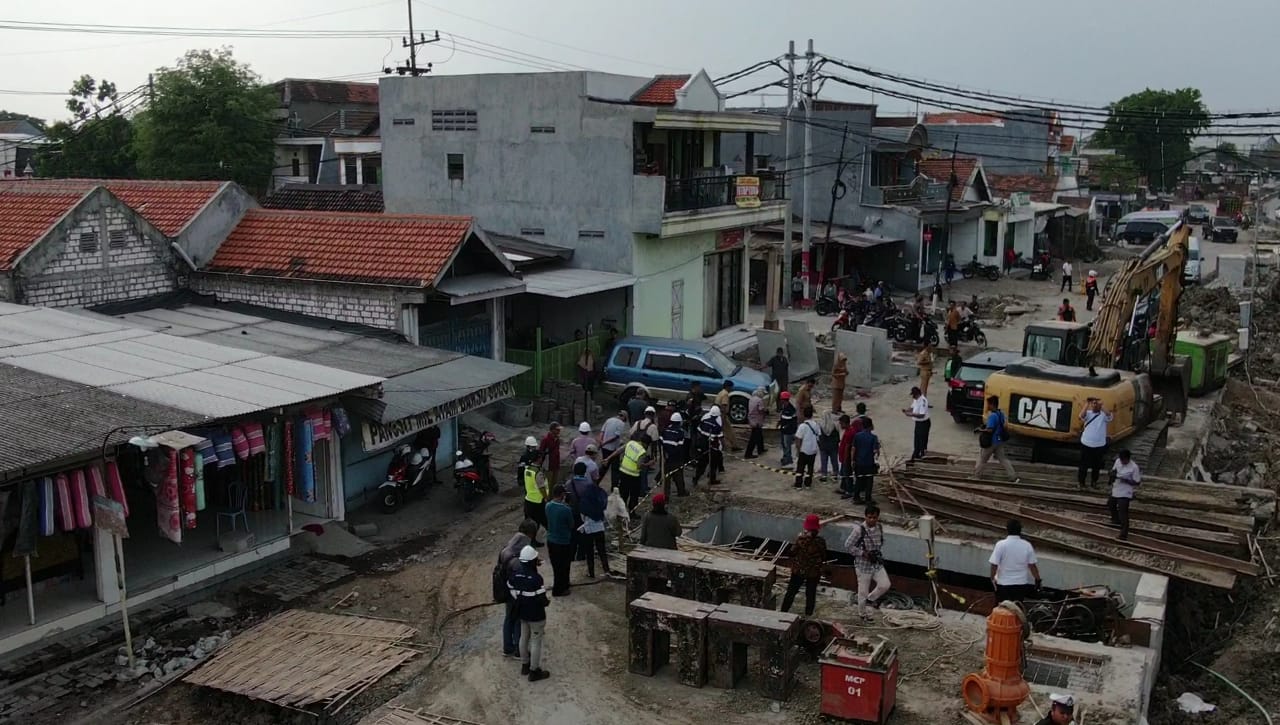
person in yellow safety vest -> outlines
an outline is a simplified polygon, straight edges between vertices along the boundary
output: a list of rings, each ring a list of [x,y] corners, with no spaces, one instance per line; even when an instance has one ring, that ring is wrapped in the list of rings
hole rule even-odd
[[[620,450],[621,460],[619,467],[620,479],[620,489],[619,493],[625,500],[629,510],[634,510],[638,504],[641,493],[641,469],[647,469],[652,466],[648,448],[649,438],[642,430],[633,433],[631,439],[624,448]]]
[[[523,502],[525,518],[533,520],[545,530],[547,525],[547,520],[545,510],[545,503],[548,497],[548,493],[546,480],[541,471],[542,455],[536,455],[526,463],[522,473],[525,493]],[[538,549],[543,544],[536,540],[536,534],[531,545]]]

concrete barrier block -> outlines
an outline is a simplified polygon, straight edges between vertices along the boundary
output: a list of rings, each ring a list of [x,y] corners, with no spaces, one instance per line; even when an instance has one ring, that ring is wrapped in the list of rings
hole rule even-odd
[[[1135,592],[1136,602],[1156,605],[1163,610],[1167,603],[1169,579],[1165,576],[1151,573],[1144,573],[1139,580]]]
[[[808,323],[802,320],[787,319],[783,321],[784,329],[790,361],[790,372],[792,380],[801,380],[815,375],[819,372],[816,341]]]

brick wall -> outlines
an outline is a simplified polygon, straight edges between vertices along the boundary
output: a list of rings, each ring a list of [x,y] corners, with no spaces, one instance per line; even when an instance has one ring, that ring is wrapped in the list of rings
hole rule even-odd
[[[23,300],[26,304],[53,307],[79,307],[154,296],[175,290],[178,282],[167,240],[152,230],[142,231],[131,214],[114,203],[88,204],[69,222],[59,226],[45,245],[44,254],[34,255],[22,265],[22,284]]]
[[[221,301],[235,301],[338,321],[362,324],[378,328],[394,330],[398,329],[401,302],[393,289],[336,284],[267,279],[251,279],[215,274],[195,274],[190,281],[191,290],[204,294],[211,294]]]

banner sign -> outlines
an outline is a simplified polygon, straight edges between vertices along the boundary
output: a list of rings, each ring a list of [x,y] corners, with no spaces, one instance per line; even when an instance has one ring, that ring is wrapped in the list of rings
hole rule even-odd
[[[418,414],[387,423],[374,423],[366,420],[362,422],[362,443],[364,451],[375,451],[388,447],[401,439],[425,429],[502,399],[514,396],[513,382],[508,379],[473,392]]]

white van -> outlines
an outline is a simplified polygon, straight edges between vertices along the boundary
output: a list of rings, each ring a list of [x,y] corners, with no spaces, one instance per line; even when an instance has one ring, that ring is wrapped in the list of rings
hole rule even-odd
[[[1188,243],[1188,252],[1184,267],[1183,278],[1185,283],[1199,283],[1201,280],[1201,248],[1200,239],[1194,236],[1189,238]]]

